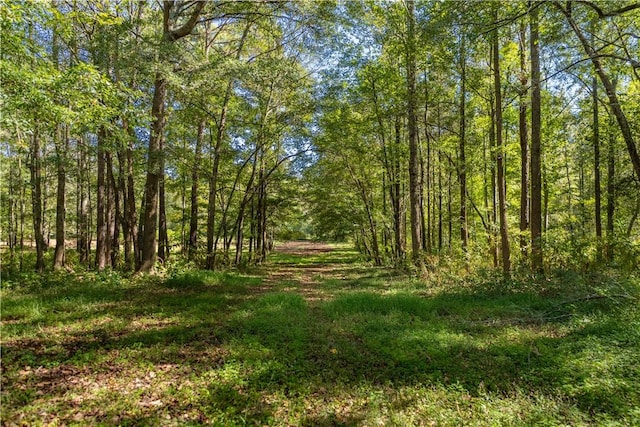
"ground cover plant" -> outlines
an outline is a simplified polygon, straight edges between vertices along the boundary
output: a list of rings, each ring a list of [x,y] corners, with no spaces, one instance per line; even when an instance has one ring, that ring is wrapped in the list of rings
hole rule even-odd
[[[582,274],[564,272],[506,280],[479,272],[447,277],[442,274],[419,278],[363,263],[349,247],[308,244],[282,244],[267,264],[241,272],[213,272],[169,267],[162,275],[125,277],[111,272],[54,273],[43,276],[23,274],[2,281],[2,422],[6,425],[599,425],[640,425],[640,285],[637,277],[606,272]]]

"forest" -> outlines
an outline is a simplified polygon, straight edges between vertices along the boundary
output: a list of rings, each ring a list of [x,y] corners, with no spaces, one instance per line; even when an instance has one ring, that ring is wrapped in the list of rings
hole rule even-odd
[[[640,425],[640,3],[632,1],[274,0],[67,0],[0,2],[0,295],[3,425]]]

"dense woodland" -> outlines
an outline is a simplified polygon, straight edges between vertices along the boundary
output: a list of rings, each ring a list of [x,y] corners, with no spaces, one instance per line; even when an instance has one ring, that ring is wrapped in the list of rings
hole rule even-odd
[[[640,3],[632,1],[544,1],[348,0],[312,1],[0,0],[0,397],[2,425],[259,426],[640,426]]]
[[[175,257],[192,261],[194,266],[207,269],[263,263],[275,241],[305,238],[352,242],[375,265],[413,266],[429,270],[443,262],[503,270],[596,269],[607,264],[623,269],[637,268],[640,255],[640,158],[637,151],[640,132],[640,4],[624,1],[514,1],[510,2],[404,1],[248,1],[69,1],[11,1],[1,4],[1,119],[3,271],[44,270],[80,267],[147,272]]]

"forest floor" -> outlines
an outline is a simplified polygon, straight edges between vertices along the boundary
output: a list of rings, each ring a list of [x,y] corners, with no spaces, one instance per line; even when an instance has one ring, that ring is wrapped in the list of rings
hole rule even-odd
[[[2,348],[2,425],[348,425],[640,425],[640,283],[637,276],[610,271],[587,274],[557,272],[545,278],[529,277],[505,280],[486,272],[466,274],[448,270],[421,279],[363,262],[348,246],[301,242],[279,243],[267,264],[240,272],[210,272],[169,265],[163,275],[125,277],[112,272],[25,274],[3,279],[1,292]]]

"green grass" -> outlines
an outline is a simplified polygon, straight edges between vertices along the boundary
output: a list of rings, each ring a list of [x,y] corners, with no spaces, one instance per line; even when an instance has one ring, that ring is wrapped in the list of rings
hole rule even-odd
[[[166,277],[122,277],[114,272],[15,276],[2,282],[2,422],[7,424],[128,425],[479,425],[640,425],[640,284],[637,277],[610,272],[588,275],[559,271],[547,279],[531,277],[505,281],[485,272],[461,277],[440,275],[421,280],[357,262],[358,255],[341,246],[334,251],[308,255],[275,254],[268,265],[243,273],[169,270]],[[267,274],[283,270],[290,274],[275,280]]]

